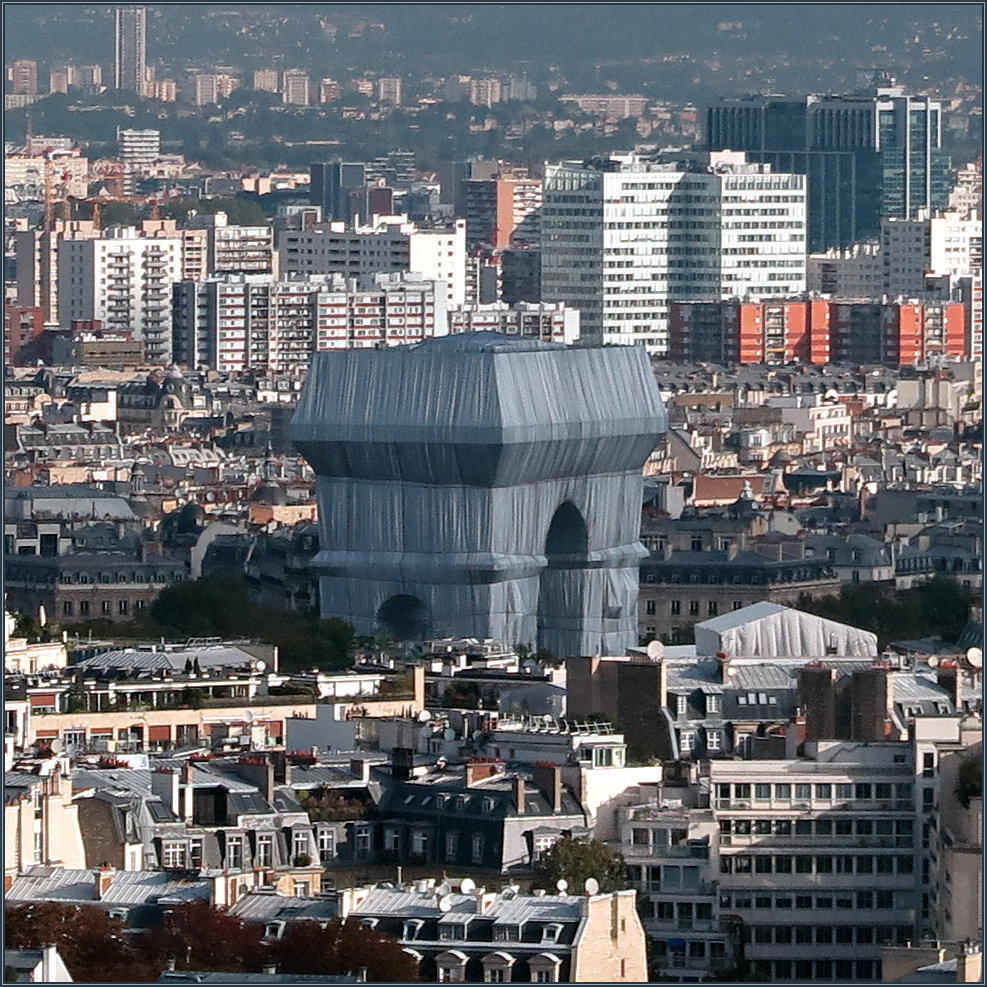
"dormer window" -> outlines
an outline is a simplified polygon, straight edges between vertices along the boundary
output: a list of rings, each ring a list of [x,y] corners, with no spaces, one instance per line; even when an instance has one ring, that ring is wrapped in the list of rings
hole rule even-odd
[[[424,920],[412,920],[404,922],[403,937],[406,941],[414,941],[424,924]]]
[[[503,924],[497,924],[494,928],[494,937],[495,941],[507,942],[520,940],[520,926],[516,925]]]
[[[676,711],[676,716],[681,717],[686,715],[687,709],[687,697],[683,695],[678,695],[675,697]]]
[[[562,925],[558,924],[551,924],[544,927],[542,931],[542,943],[557,943],[562,930]]]

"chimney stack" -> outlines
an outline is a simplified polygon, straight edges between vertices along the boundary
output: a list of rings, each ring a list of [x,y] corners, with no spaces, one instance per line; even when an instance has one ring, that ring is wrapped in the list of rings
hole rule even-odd
[[[368,784],[370,777],[370,764],[367,760],[356,758],[352,758],[349,763],[349,767],[350,773],[360,780],[364,784]]]
[[[105,863],[95,871],[96,885],[96,901],[104,900],[103,899],[110,888],[115,874],[115,868]]]
[[[414,762],[414,751],[410,748],[397,747],[393,749],[392,758],[392,779],[395,781],[407,781],[411,779]]]
[[[545,795],[554,813],[560,813],[562,808],[562,797],[563,791],[560,765],[549,762],[538,762],[533,769],[533,780]]]
[[[262,973],[266,975],[272,975],[272,976],[277,974],[277,966],[274,964],[266,964],[262,966]]]
[[[962,710],[962,677],[957,663],[953,661],[942,660],[937,668],[937,683],[950,694],[950,699],[957,711]]]
[[[465,782],[467,788],[475,787],[478,782],[492,777],[498,773],[498,766],[496,761],[488,760],[474,759],[466,764],[465,769]]]
[[[513,793],[518,815],[523,815],[526,810],[526,798],[525,779],[519,776],[515,776],[513,780]]]

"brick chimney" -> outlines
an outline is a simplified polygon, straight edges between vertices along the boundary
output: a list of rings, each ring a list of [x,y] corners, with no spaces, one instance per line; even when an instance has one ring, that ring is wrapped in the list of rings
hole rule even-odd
[[[103,900],[111,885],[116,872],[112,866],[104,863],[95,871],[96,886],[95,888],[97,901]]]
[[[467,788],[475,787],[478,782],[492,777],[498,773],[498,763],[493,760],[478,760],[469,761],[465,767],[465,781]]]
[[[957,663],[953,661],[942,660],[937,668],[937,683],[949,693],[950,698],[957,710],[962,709],[962,677]]]
[[[561,812],[563,788],[562,786],[561,767],[551,762],[538,762],[533,769],[533,780],[545,795],[555,814]]]
[[[526,797],[525,780],[521,777],[515,776],[513,780],[513,791],[517,812],[520,816],[526,812]]]

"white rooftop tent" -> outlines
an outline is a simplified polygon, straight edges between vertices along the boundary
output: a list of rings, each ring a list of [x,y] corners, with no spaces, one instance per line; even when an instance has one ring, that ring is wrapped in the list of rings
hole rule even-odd
[[[722,652],[733,657],[821,657],[831,654],[842,656],[874,656],[878,655],[876,634],[774,603],[763,601],[697,624],[694,629],[697,655],[712,656]]]

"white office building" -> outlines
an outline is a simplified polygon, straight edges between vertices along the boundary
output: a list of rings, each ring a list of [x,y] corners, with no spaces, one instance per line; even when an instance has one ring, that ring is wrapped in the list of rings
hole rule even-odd
[[[668,349],[668,304],[673,301],[793,295],[806,291],[806,180],[804,175],[773,173],[768,165],[748,163],[741,152],[671,154],[669,161],[645,162],[633,156],[592,166],[571,162],[546,168],[542,217],[542,301],[561,302],[580,309],[583,339],[591,343],[642,344],[659,355]]]
[[[172,286],[181,279],[183,255],[181,238],[142,237],[135,228],[117,227],[105,231],[99,239],[63,239],[58,246],[58,309],[60,322],[100,320],[107,329],[132,330],[136,338],[144,341],[149,362],[170,361],[172,328]]]
[[[459,219],[447,230],[420,230],[404,216],[384,216],[367,226],[351,227],[341,222],[318,224],[303,230],[288,230],[281,234],[278,241],[279,271],[283,274],[321,275],[342,274],[348,277],[362,277],[378,273],[415,272],[427,279],[443,281],[447,286],[447,306],[464,305],[466,293],[466,222]]]

